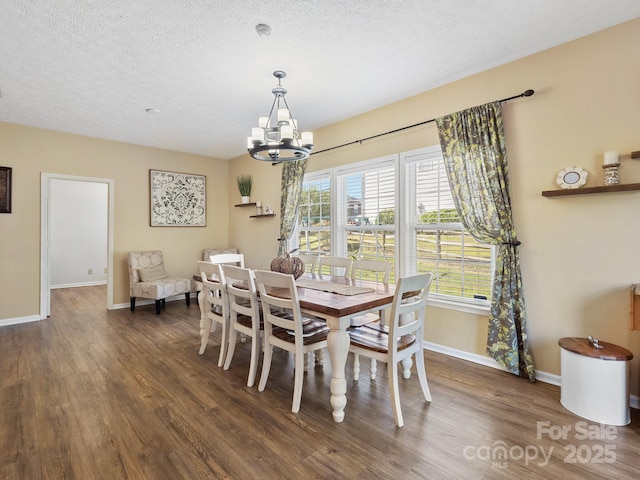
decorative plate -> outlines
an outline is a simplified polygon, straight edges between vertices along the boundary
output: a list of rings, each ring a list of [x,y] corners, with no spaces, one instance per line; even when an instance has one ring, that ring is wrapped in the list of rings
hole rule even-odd
[[[580,167],[567,167],[558,173],[556,180],[557,184],[562,188],[567,189],[575,189],[579,188],[585,184],[587,180],[588,175],[587,171]]]

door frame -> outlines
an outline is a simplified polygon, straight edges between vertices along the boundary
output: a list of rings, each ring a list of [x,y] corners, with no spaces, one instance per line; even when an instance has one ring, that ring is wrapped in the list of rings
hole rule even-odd
[[[107,184],[108,188],[107,223],[107,303],[106,307],[109,311],[114,309],[113,298],[114,216],[114,180],[101,178],[67,175],[41,172],[41,231],[40,274],[40,320],[46,319],[50,314],[50,188],[52,180],[67,180],[94,183]]]

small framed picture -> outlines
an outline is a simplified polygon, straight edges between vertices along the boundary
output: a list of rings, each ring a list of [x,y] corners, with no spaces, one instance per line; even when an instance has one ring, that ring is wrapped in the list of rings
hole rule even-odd
[[[268,204],[267,203],[264,207],[264,214],[267,215],[272,214],[274,213],[270,205]]]
[[[11,167],[0,167],[0,213],[11,213],[11,191],[12,169]]]

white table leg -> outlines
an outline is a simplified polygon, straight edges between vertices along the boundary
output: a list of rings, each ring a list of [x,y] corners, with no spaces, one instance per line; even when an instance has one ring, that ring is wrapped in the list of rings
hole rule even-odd
[[[330,385],[331,395],[331,403],[333,410],[333,417],[335,422],[339,423],[343,421],[344,417],[344,409],[347,403],[346,394],[346,390],[347,384],[345,370],[350,341],[346,329],[349,324],[349,318],[341,319],[335,318],[328,318],[327,322],[331,330],[328,336],[328,349],[332,367],[332,377]]]

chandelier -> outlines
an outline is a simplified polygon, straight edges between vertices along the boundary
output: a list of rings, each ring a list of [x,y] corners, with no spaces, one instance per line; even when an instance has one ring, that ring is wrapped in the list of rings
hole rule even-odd
[[[278,79],[278,85],[272,89],[274,100],[268,116],[259,118],[257,127],[252,128],[252,133],[248,140],[248,153],[255,159],[263,161],[270,161],[276,163],[294,161],[309,158],[313,144],[313,134],[309,132],[299,132],[297,122],[293,117],[285,98],[287,90],[281,86],[281,81],[286,75],[285,71],[274,71],[272,75]]]

